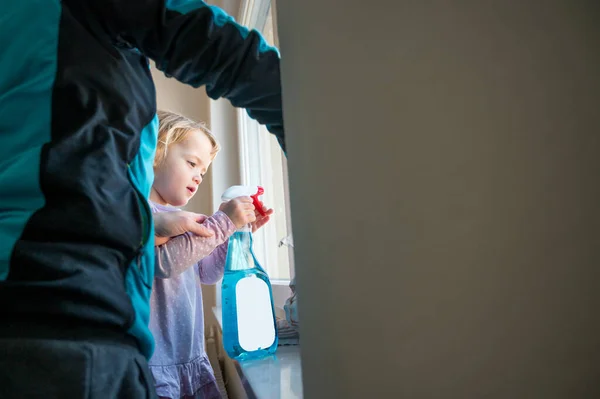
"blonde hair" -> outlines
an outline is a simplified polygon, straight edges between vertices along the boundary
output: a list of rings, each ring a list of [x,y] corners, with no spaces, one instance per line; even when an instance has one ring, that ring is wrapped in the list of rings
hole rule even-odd
[[[158,167],[166,158],[168,149],[170,145],[182,142],[188,137],[191,132],[195,131],[199,131],[203,132],[212,144],[211,159],[214,159],[221,147],[215,137],[207,127],[202,123],[194,121],[188,118],[170,111],[159,110],[157,113],[159,121],[158,139],[154,163],[154,167]]]

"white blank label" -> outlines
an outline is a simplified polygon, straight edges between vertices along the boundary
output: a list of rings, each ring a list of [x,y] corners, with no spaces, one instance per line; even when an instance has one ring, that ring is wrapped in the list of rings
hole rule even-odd
[[[274,343],[275,337],[275,329],[269,289],[267,284],[262,280],[254,276],[243,278],[239,280],[236,287],[238,332],[239,344],[246,351],[252,351],[269,348]]]

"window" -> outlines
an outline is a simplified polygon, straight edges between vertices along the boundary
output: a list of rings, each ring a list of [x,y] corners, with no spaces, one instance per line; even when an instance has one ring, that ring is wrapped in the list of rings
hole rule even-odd
[[[289,207],[287,164],[286,160],[275,137],[267,131],[265,127],[259,124],[248,116],[245,110],[238,110],[240,131],[240,160],[243,184],[258,185],[263,186],[265,190],[263,197],[265,203],[275,210],[274,218],[255,235],[254,249],[257,257],[270,276],[272,282],[285,284],[289,283],[293,268],[293,253]],[[268,43],[272,46],[276,45],[276,30],[274,29],[272,8],[270,0],[245,0],[242,5],[242,14],[240,22],[247,27],[260,31]]]

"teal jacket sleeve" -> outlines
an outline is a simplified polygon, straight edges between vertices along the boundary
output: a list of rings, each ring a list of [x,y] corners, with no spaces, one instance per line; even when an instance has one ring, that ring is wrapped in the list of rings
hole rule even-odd
[[[222,10],[198,0],[64,0],[68,2],[71,9],[80,13],[83,18],[98,24],[117,42],[126,44],[137,49],[156,63],[157,68],[168,76],[195,87],[206,86],[207,93],[212,99],[226,98],[236,107],[245,108],[251,117],[267,127],[270,132],[274,134],[285,151],[280,72],[280,58],[278,50],[269,46],[258,32],[249,30],[238,24]]]

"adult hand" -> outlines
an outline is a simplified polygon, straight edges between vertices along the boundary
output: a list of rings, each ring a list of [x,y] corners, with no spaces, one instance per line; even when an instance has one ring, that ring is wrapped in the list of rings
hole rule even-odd
[[[161,245],[168,241],[171,237],[177,236],[185,233],[190,232],[202,237],[210,237],[214,234],[211,230],[200,224],[207,218],[205,215],[184,211],[175,211],[171,212],[162,212],[153,214],[154,218],[155,232],[155,245]]]

